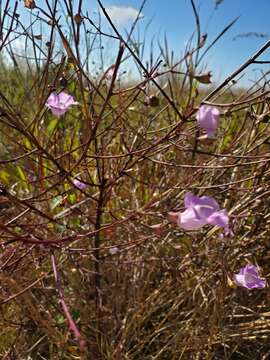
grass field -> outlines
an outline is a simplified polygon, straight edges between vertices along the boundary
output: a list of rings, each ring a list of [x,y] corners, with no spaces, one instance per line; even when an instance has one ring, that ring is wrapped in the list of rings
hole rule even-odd
[[[109,33],[104,33],[100,21],[93,21],[83,10],[83,1],[60,0],[44,2],[25,0],[23,11],[32,14],[28,24],[18,12],[17,2],[1,1],[0,141],[0,287],[0,357],[5,360],[80,359],[122,360],[234,359],[267,360],[270,356],[269,336],[270,330],[269,273],[270,229],[269,192],[270,171],[269,80],[264,76],[248,88],[238,87],[237,80],[248,66],[253,64],[270,45],[269,41],[221,84],[212,84],[206,67],[208,50],[214,45],[201,34],[196,2],[191,0],[198,29],[186,46],[182,58],[176,59],[164,38],[157,57],[152,54],[147,60],[133,32],[139,25],[139,15],[129,33],[122,35],[117,29],[99,0],[100,12],[111,28]],[[215,199],[223,213],[228,217],[230,232],[226,232],[226,227],[208,217],[198,228],[183,223],[189,207],[183,202],[189,192]],[[251,289],[238,283],[235,276],[247,263],[256,266],[266,283],[265,287]],[[208,138],[198,119],[198,112],[203,104],[219,110],[219,121],[213,138]],[[102,43],[111,41],[116,54],[111,64],[105,64],[108,57]],[[57,96],[64,93],[72,96],[69,105],[58,104]],[[232,23],[221,30],[217,40],[231,27]]]

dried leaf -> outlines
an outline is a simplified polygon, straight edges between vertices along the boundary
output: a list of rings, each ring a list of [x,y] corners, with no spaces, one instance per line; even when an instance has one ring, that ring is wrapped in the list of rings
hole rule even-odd
[[[154,95],[150,95],[150,96],[146,98],[146,105],[148,105],[152,107],[155,107],[159,106],[159,99],[158,97]]]
[[[34,35],[33,37],[37,40],[42,40],[42,35],[40,34],[38,35]]]
[[[200,39],[199,48],[201,48],[205,45],[207,38],[207,34],[203,34]]]
[[[236,285],[228,275],[227,276],[227,283],[230,288],[236,288],[237,286]]]
[[[105,228],[103,231],[104,236],[109,239],[111,239],[115,237],[116,233],[116,231],[114,227],[110,227],[112,228]]]
[[[34,9],[36,6],[35,1],[33,0],[24,0],[24,6],[29,9]]]
[[[213,83],[211,81],[211,77],[212,75],[210,71],[204,74],[196,75],[194,75],[194,77],[198,82],[199,82],[203,84],[209,84]]]

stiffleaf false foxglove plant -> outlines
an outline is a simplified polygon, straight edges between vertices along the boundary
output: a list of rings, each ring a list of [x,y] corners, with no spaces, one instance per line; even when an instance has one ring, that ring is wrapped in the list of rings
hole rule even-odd
[[[207,136],[207,138],[214,138],[215,136],[216,131],[219,125],[219,118],[220,114],[219,110],[215,107],[206,105],[202,105],[199,109],[196,116],[197,121],[200,127],[206,132]]]
[[[175,222],[180,227],[186,230],[196,230],[200,229],[205,225],[209,224],[217,226],[224,229],[226,235],[233,235],[232,231],[229,226],[229,217],[227,212],[225,209],[221,209],[217,202],[211,197],[207,196],[198,197],[194,195],[191,192],[187,192],[184,197],[185,211],[176,213],[169,213],[170,219]]]
[[[259,276],[259,272],[257,267],[251,264],[247,264],[245,267],[241,268],[239,273],[238,274],[234,274],[234,280],[236,284],[236,285],[247,288],[248,289],[261,289],[265,288],[266,284],[266,280],[262,278]]]
[[[75,101],[72,95],[70,95],[64,92],[61,92],[58,94],[54,92],[52,93],[51,93],[47,100],[46,104],[45,104],[47,108],[49,108],[52,112],[54,116],[55,114],[58,118],[59,117],[66,113],[70,107],[74,105],[78,105],[78,102]]]

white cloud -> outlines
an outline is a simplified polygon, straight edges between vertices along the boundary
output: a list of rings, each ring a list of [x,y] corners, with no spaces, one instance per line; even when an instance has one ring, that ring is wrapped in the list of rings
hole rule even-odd
[[[106,7],[106,10],[108,14],[113,22],[119,25],[124,25],[128,23],[130,21],[134,21],[137,17],[139,15],[139,11],[133,7],[131,6],[119,6],[114,5]],[[139,17],[142,18],[143,14],[141,13]]]

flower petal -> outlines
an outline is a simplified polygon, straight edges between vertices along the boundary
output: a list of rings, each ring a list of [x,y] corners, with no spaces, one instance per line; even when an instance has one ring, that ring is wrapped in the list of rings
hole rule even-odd
[[[205,105],[201,105],[199,109],[196,118],[200,127],[204,129],[207,133],[208,138],[213,138],[215,135],[216,130],[219,124],[219,117],[220,113],[218,109],[212,106]]]
[[[77,179],[74,179],[73,182],[74,186],[79,189],[81,190],[85,190],[87,188],[87,184]]]
[[[252,264],[247,264],[244,268],[240,269],[243,270],[243,274],[245,275],[249,274],[255,276],[255,277],[259,277],[259,272],[257,266],[256,266]]]
[[[199,219],[196,214],[194,210],[195,209],[189,208],[183,212],[178,214],[178,220],[177,222],[178,226],[186,230],[197,230],[201,228],[207,223],[205,220],[206,219]]]
[[[48,98],[45,105],[48,107],[49,107],[56,104],[57,102],[58,104],[58,98],[56,93],[54,92],[52,92]]]
[[[60,92],[58,96],[59,98],[59,102],[65,106],[68,107],[72,105],[74,105],[78,103],[74,100],[73,96],[70,95],[63,92],[61,92],[61,94]]]
[[[246,282],[246,287],[250,289],[261,289],[265,288],[266,284],[266,281],[262,279],[256,279],[256,281]]]
[[[218,211],[220,208],[219,204],[218,204],[214,198],[207,196],[202,196],[200,199],[200,204],[203,205],[209,206],[213,208],[213,210]]]
[[[58,116],[56,117],[61,117],[64,113],[65,115],[66,110],[64,109],[52,107],[50,108],[52,113],[52,114]]]
[[[59,117],[65,113],[69,108],[70,106],[79,104],[77,103],[79,102],[74,101],[73,97],[65,92],[61,92],[58,94],[54,92],[49,96],[45,105],[51,110],[53,114]]]
[[[207,222],[210,224],[223,228],[228,230],[229,220],[228,214],[226,210],[221,210],[211,214],[207,219]]]
[[[247,287],[245,282],[245,278],[244,275],[238,274],[234,274],[233,277],[235,282],[238,286]]]
[[[184,200],[184,204],[186,208],[194,206],[198,204],[200,200],[200,198],[190,192],[187,192],[185,195]]]

